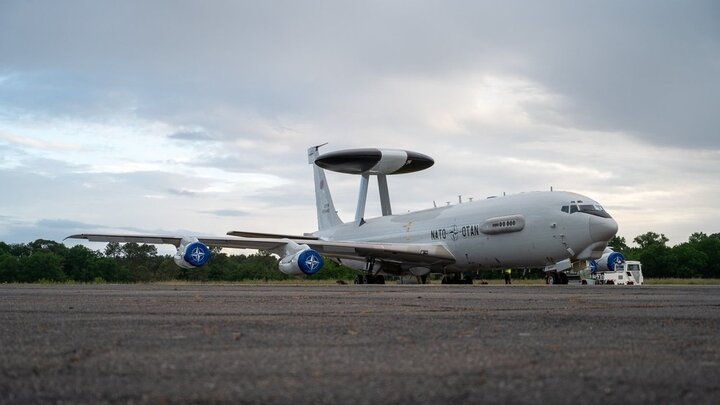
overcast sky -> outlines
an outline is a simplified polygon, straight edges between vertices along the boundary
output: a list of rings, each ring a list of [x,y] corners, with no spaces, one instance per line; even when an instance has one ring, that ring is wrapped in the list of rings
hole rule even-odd
[[[673,245],[685,241],[692,232],[720,233],[720,3],[716,1],[362,1],[0,1],[0,241],[20,244],[40,238],[59,240],[76,232],[129,232],[224,234],[232,229],[296,234],[316,230],[312,172],[306,158],[307,146],[329,142],[323,151],[361,147],[401,148],[428,154],[437,162],[429,171],[389,179],[396,214],[464,198],[551,189],[579,192],[600,201],[619,223],[619,234],[629,241],[648,230],[665,234]],[[329,183],[342,219],[353,218],[358,178],[329,173]],[[369,214],[380,214],[377,198],[369,198]]]

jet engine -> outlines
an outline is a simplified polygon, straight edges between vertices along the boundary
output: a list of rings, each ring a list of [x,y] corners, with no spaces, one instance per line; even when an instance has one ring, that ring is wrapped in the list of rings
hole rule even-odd
[[[615,271],[616,265],[621,264],[625,261],[624,255],[620,252],[616,252],[609,248],[607,248],[599,259],[590,261],[589,265],[591,273],[611,271]]]
[[[193,237],[194,238],[183,238],[174,257],[175,263],[182,268],[191,269],[205,265],[208,261],[210,259],[211,253],[208,247],[204,244],[198,241],[198,239]]]
[[[293,254],[289,254],[282,258],[279,263],[279,270],[288,275],[311,275],[316,273],[324,266],[324,261],[321,255],[316,251],[310,248],[306,245],[300,245],[301,249]]]

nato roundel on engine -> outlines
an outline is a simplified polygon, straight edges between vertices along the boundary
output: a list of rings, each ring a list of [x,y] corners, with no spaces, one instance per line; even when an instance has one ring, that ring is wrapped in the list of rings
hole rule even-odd
[[[621,264],[625,261],[624,255],[622,253],[618,252],[612,252],[608,257],[607,261],[607,265],[608,267],[611,271],[615,271],[616,269],[615,270],[616,265]]]
[[[299,254],[297,264],[300,269],[303,273],[307,275],[311,275],[316,273],[324,266],[324,261],[321,255],[317,252],[311,249],[307,249]]]
[[[185,261],[193,266],[198,267],[205,265],[208,261],[210,259],[211,253],[207,246],[199,242],[195,242],[187,245],[184,256]]]
[[[597,261],[595,260],[590,260],[589,265],[590,270],[591,274],[595,274],[597,273],[598,265]]]

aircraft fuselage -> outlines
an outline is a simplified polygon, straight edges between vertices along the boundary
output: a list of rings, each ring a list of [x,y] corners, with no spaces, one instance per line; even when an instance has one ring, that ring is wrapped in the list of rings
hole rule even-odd
[[[444,267],[444,271],[459,272],[493,268],[520,267],[540,267],[566,260],[581,260],[600,257],[609,240],[617,230],[617,223],[606,213],[600,216],[567,208],[571,203],[600,206],[593,200],[574,192],[532,192],[493,198],[398,215],[391,215],[369,219],[360,226],[354,223],[348,223],[317,232],[317,236],[329,240],[348,240],[396,243],[443,243],[455,257],[457,263]],[[358,268],[364,265],[361,261],[350,262],[344,260],[343,264]]]

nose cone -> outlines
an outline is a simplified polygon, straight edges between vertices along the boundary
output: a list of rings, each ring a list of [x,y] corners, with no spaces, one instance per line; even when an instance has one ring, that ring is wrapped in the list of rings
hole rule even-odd
[[[600,242],[608,241],[615,236],[618,230],[617,222],[612,218],[604,218],[596,216],[591,216],[589,224],[590,235],[593,241]]]

